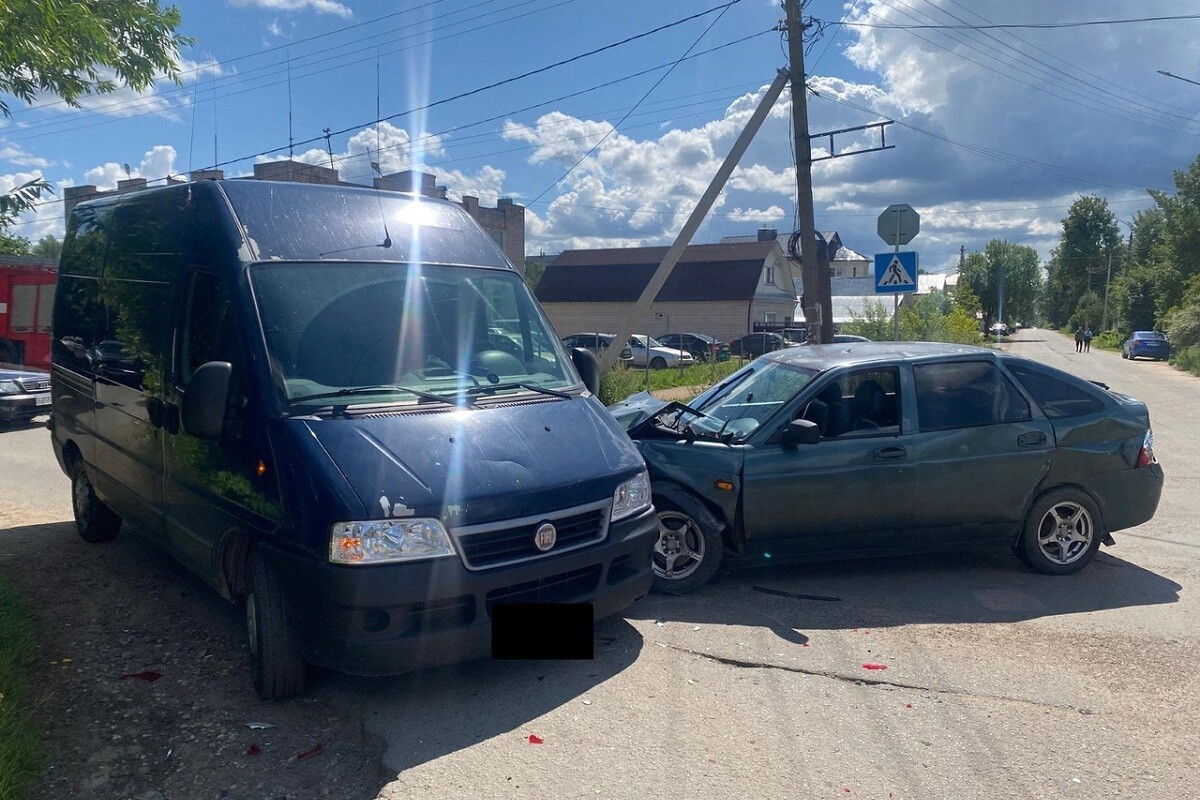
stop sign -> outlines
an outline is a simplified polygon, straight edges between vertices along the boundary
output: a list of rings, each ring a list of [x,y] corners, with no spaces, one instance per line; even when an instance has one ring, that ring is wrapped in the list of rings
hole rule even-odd
[[[919,214],[909,204],[892,204],[879,215],[877,231],[881,239],[890,245],[897,246],[909,243],[919,232]]]

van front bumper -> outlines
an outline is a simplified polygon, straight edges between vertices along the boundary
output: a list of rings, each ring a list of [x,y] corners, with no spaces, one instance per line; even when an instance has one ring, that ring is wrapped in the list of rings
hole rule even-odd
[[[652,508],[636,517],[611,524],[605,541],[582,550],[490,570],[468,571],[458,556],[404,564],[348,566],[320,562],[269,547],[266,552],[283,586],[291,624],[301,646],[303,658],[312,664],[356,675],[389,675],[487,657],[491,654],[491,605],[504,602],[592,603],[595,620],[617,613],[648,593],[652,580],[651,551],[658,535],[657,516]]]

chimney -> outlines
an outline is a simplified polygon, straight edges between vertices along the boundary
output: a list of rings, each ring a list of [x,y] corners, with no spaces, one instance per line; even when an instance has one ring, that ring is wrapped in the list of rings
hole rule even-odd
[[[219,169],[203,169],[190,172],[190,179],[193,181],[198,181],[210,179],[215,180],[219,180],[223,179],[223,170]]]
[[[764,227],[759,229],[757,233],[757,239],[759,242],[772,241],[776,241],[778,234],[777,229]]]
[[[119,180],[117,184],[117,191],[122,193],[127,192],[140,190],[145,188],[147,184],[147,179],[141,178],[132,179]]]

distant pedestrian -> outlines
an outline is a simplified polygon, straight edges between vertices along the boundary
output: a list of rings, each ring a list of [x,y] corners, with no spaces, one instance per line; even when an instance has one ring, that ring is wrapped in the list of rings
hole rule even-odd
[[[1084,330],[1082,326],[1079,326],[1075,332],[1074,336],[1076,347],[1076,352],[1083,352],[1084,334]]]
[[[1084,352],[1090,352],[1090,347],[1093,336],[1092,332],[1090,328],[1085,330],[1083,336],[1084,348]]]

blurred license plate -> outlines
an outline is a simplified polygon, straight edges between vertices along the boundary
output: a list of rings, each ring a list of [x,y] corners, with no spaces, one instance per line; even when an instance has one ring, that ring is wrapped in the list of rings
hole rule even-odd
[[[48,395],[43,396],[37,396],[35,400],[35,404],[39,406],[46,405],[50,405],[51,401],[51,397]]]

